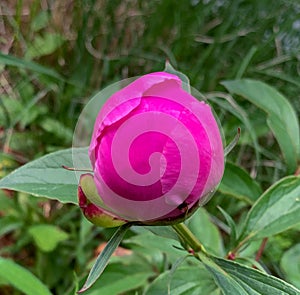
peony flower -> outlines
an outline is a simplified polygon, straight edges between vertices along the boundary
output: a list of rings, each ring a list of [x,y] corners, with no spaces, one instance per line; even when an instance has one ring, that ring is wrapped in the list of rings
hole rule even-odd
[[[94,174],[83,175],[80,180],[79,191],[80,205],[88,219],[99,225],[106,226],[117,226],[125,222],[134,222],[144,224],[167,224],[179,222],[183,220],[197,209],[199,205],[204,203],[219,183],[222,177],[224,169],[224,157],[222,141],[219,128],[209,105],[203,101],[199,101],[183,89],[181,80],[175,75],[164,72],[157,72],[142,76],[127,86],[113,94],[106,102],[97,116],[89,149],[89,155]]]

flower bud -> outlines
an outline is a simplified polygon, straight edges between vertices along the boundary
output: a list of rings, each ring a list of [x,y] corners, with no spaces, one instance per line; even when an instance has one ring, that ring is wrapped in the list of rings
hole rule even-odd
[[[105,103],[97,116],[89,149],[89,155],[94,173],[93,179],[94,183],[93,193],[88,193],[83,183],[84,175],[81,181],[79,195],[85,195],[81,199],[89,202],[84,209],[84,214],[95,221],[97,213],[101,217],[104,212],[120,220],[144,224],[167,224],[179,222],[183,220],[197,209],[199,205],[204,203],[219,183],[222,177],[224,169],[224,155],[222,141],[219,128],[209,105],[203,101],[199,101],[183,89],[181,80],[175,75],[164,72],[158,72],[142,76],[127,86],[113,94]],[[96,221],[100,224],[99,217]],[[93,180],[89,175],[89,181]]]

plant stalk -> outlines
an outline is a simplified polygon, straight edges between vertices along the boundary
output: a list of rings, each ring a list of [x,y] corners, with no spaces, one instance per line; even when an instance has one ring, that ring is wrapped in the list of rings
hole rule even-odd
[[[176,232],[180,238],[185,244],[189,246],[185,248],[190,252],[191,249],[194,253],[202,252],[206,253],[206,251],[204,247],[198,240],[196,237],[183,222],[178,224],[172,225],[173,228]]]

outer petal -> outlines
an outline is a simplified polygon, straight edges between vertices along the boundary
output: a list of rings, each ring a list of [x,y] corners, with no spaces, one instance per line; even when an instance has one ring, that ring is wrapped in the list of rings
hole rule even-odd
[[[140,101],[139,99],[133,101],[132,98],[140,98],[144,96],[145,92],[153,87],[159,83],[169,80],[176,81],[176,83],[181,84],[180,80],[177,76],[164,72],[156,72],[146,75],[142,76],[136,80],[132,83],[120,90],[111,96],[104,105],[100,111],[95,122],[94,129],[90,145],[89,152],[92,164],[94,167],[95,157],[95,151],[99,138],[105,127],[107,127],[120,120],[129,113],[133,110],[139,105]],[[123,104],[121,109],[118,107]],[[114,110],[114,111],[111,115],[110,113]],[[126,102],[126,105],[122,103]]]

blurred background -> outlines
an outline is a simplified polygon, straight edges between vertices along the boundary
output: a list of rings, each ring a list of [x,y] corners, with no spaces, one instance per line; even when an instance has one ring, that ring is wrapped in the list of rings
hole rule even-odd
[[[205,95],[214,92],[227,92],[220,82],[224,80],[251,78],[263,81],[276,88],[287,97],[299,116],[300,106],[300,2],[295,0],[186,0],[182,1],[168,0],[84,0],[0,0],[0,178],[21,165],[50,152],[71,147],[73,133],[79,114],[91,96],[106,86],[121,79],[164,69],[166,60],[189,77],[191,85]],[[86,262],[90,259],[98,242],[93,239],[100,236],[104,241],[111,231],[91,230],[91,226],[79,220],[80,212],[71,206],[62,206],[52,201],[42,202],[19,192],[17,200],[10,197],[16,193],[0,191],[0,255],[10,257],[30,269],[57,294],[69,294],[74,287],[73,268],[81,275],[86,274]],[[235,101],[247,115],[258,134],[258,141],[262,148],[258,151],[249,138],[247,130],[242,128],[242,137],[235,154],[227,158],[242,167],[265,188],[284,175],[286,171],[276,142],[266,126],[266,120],[261,111],[238,96]],[[35,244],[35,232],[29,228],[36,223],[56,224],[67,234],[60,237],[64,245],[60,248],[55,245],[49,250]],[[227,142],[231,140],[243,122],[225,109],[215,99],[211,103],[219,117]],[[279,277],[283,271],[275,266],[282,254],[297,238],[288,236],[273,242],[278,246],[269,248],[270,257],[269,266]],[[234,216],[246,204],[239,206],[226,203],[226,210]],[[0,294],[21,294],[9,287],[2,287],[0,278]],[[261,158],[261,166],[257,165],[257,153]],[[213,211],[214,200],[207,207]]]
[[[300,6],[298,1],[280,0],[276,1],[260,0],[243,1],[189,0],[182,1],[94,0],[78,1],[74,0],[48,1],[29,0],[11,1],[2,0],[0,5],[1,91],[1,110],[0,115],[1,141],[5,151],[18,154],[19,160],[26,161],[43,153],[70,145],[73,131],[78,115],[86,102],[93,94],[113,82],[121,79],[164,69],[165,60],[169,60],[176,69],[185,73],[190,79],[192,86],[202,92],[224,90],[218,82],[239,77],[249,77],[266,81],[284,93],[299,112],[300,108],[299,91]]]

